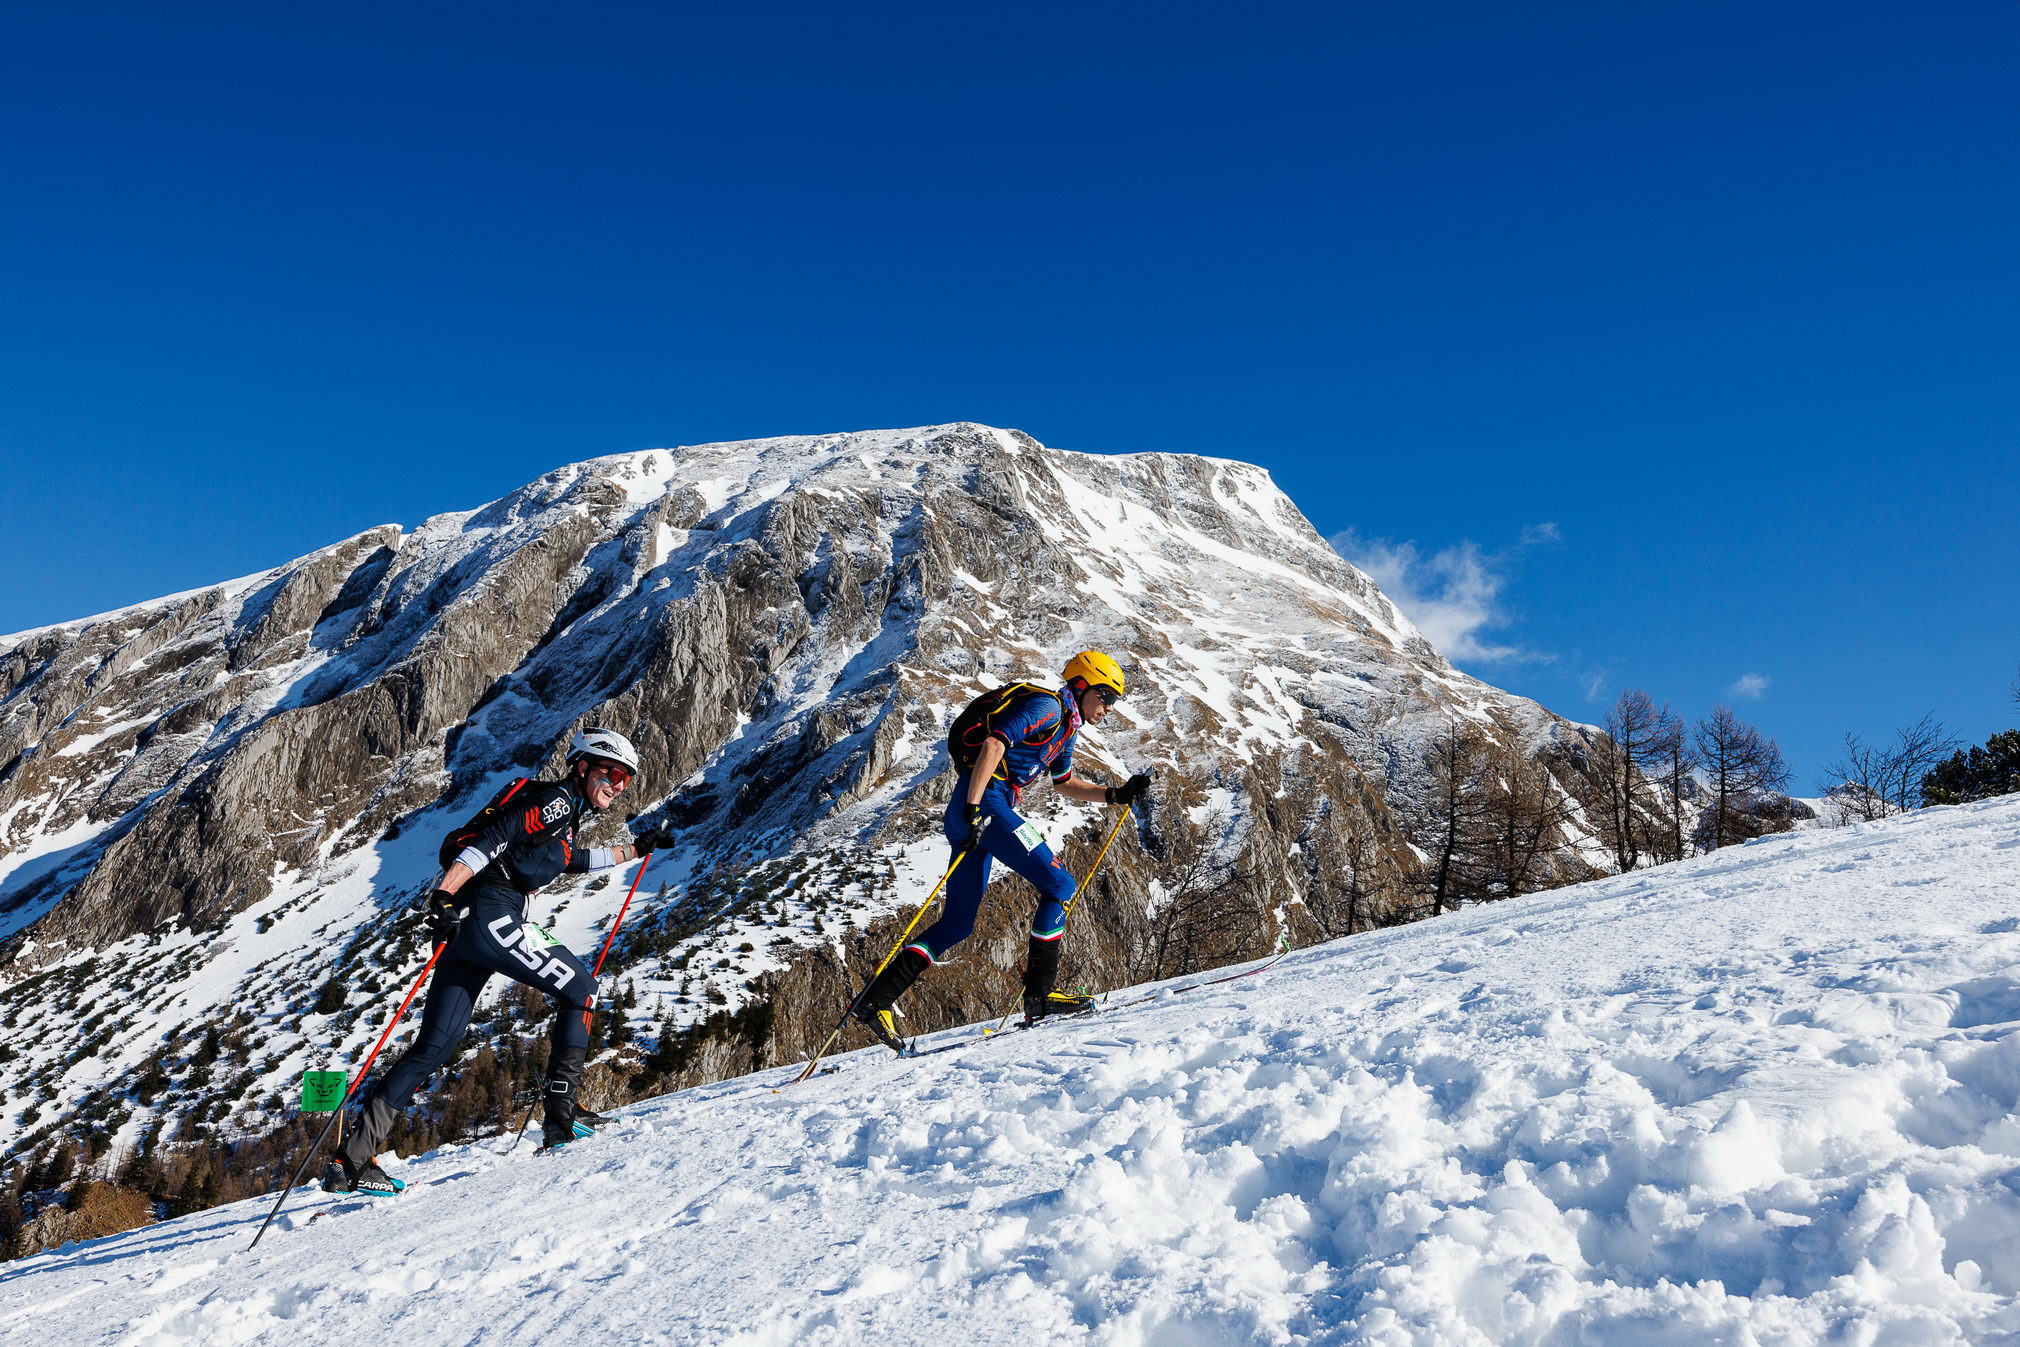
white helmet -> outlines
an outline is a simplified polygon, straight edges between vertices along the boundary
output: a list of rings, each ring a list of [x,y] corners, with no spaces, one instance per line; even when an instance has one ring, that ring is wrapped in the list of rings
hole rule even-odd
[[[571,764],[585,757],[601,758],[621,764],[635,774],[639,769],[638,755],[630,741],[620,734],[607,729],[592,727],[576,734],[572,739],[567,761]]]

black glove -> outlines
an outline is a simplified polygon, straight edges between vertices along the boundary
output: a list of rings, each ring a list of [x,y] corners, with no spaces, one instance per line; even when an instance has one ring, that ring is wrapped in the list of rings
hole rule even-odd
[[[979,803],[969,803],[965,808],[966,835],[960,844],[961,849],[966,850],[972,849],[978,845],[986,825],[986,820],[983,808]]]
[[[652,828],[636,836],[633,840],[632,845],[637,855],[644,856],[655,851],[669,849],[675,845],[675,834],[663,828]]]
[[[1151,780],[1149,773],[1138,773],[1130,777],[1122,786],[1111,786],[1107,788],[1107,799],[1109,803],[1125,805],[1129,805],[1146,794]]]
[[[437,946],[445,946],[453,940],[458,930],[463,903],[455,894],[436,888],[429,896],[426,903],[428,918],[428,932],[430,943]]]

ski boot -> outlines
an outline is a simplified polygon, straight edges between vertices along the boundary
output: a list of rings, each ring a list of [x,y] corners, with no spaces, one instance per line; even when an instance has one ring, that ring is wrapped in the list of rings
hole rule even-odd
[[[550,1123],[543,1124],[542,1143],[536,1149],[535,1154],[547,1154],[575,1141],[586,1139],[595,1135],[596,1125],[578,1117],[564,1129],[557,1129]]]
[[[386,1173],[373,1158],[359,1165],[346,1156],[339,1156],[330,1161],[323,1183],[326,1191],[342,1194],[361,1194],[371,1196],[395,1196],[405,1191],[405,1182]]]
[[[615,1124],[619,1120],[614,1117],[600,1114],[577,1103],[572,1120],[564,1126],[559,1126],[550,1119],[543,1121],[542,1140],[534,1153],[539,1154],[548,1153],[572,1142],[592,1138],[599,1129]]]
[[[1025,1012],[1022,1027],[1030,1027],[1045,1019],[1075,1015],[1088,1012],[1095,1008],[1095,1000],[1091,996],[1055,991],[1042,996],[1026,995],[1023,1003]]]
[[[889,1008],[875,1008],[860,1003],[851,1010],[852,1017],[867,1027],[879,1042],[901,1057],[908,1054],[907,1042],[897,1033],[894,1011]]]
[[[576,1130],[576,1139],[580,1139],[598,1130],[614,1124],[619,1120],[613,1116],[601,1114],[582,1105],[578,1102],[575,1109],[574,1126]],[[584,1131],[585,1127],[591,1131]]]
[[[543,1141],[536,1154],[550,1151],[574,1141],[590,1138],[599,1130],[616,1123],[619,1119],[598,1113],[578,1103],[566,1134],[558,1134],[551,1123],[543,1123]]]

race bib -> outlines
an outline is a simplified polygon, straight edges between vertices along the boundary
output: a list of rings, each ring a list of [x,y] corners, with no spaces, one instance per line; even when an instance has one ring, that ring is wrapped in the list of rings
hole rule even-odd
[[[561,942],[537,925],[527,922],[522,927],[527,939],[528,946],[541,948],[558,946]]]
[[[1035,825],[1027,821],[1022,823],[1016,828],[1014,835],[1023,845],[1028,850],[1033,850],[1043,844],[1042,835]]]

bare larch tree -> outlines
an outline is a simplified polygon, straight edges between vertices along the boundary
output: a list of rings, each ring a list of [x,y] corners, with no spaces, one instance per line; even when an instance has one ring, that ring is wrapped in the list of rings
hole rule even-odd
[[[1777,744],[1752,725],[1739,719],[1729,708],[1721,704],[1695,726],[1695,747],[1708,787],[1707,809],[1699,830],[1706,850],[1715,850],[1772,830],[1771,821],[1763,817],[1761,796],[1781,791],[1791,775]]]
[[[1843,757],[1827,765],[1828,790],[1841,822],[1874,820],[1917,806],[1921,780],[1959,744],[1932,715],[1925,715],[1914,724],[1896,729],[1892,740],[1869,746],[1856,734],[1846,734]]]

